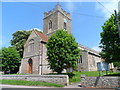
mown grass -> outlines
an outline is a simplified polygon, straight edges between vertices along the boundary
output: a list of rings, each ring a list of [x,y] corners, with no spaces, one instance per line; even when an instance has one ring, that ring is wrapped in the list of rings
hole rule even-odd
[[[19,85],[32,86],[41,86],[54,87],[64,87],[64,85],[57,84],[53,83],[42,82],[36,81],[32,81],[18,80],[0,80],[0,84],[6,84],[15,85]]]
[[[89,76],[99,76],[99,73],[95,71],[91,72],[87,72],[83,71],[85,72],[73,72],[74,75],[73,76],[69,78],[69,82],[72,83],[76,83],[81,81],[80,76],[84,74],[84,75]]]
[[[80,77],[81,75],[83,75],[83,74],[87,76],[92,77],[92,76],[99,76],[99,72],[98,71],[91,71],[91,72],[88,72],[88,71],[83,71],[83,72],[74,72],[72,73],[72,77],[71,76],[69,76],[69,81],[70,83],[76,83],[81,81],[81,78]],[[110,72],[110,71],[108,71],[108,75],[106,75],[106,72],[104,71],[103,74],[107,76],[118,76],[118,74],[120,74],[120,73],[117,72]],[[101,72],[102,73],[102,72]]]
[[[99,72],[97,71],[81,71],[83,72],[78,72],[66,73],[58,74],[61,75],[68,75],[69,77],[69,83],[71,84],[72,83],[76,83],[81,81],[81,80],[80,76],[83,75],[89,76],[90,77],[94,76],[98,77],[99,76]],[[106,71],[103,71],[103,75],[104,75],[108,76],[108,75],[111,76],[116,75],[114,76],[118,75],[118,72],[114,72],[108,71],[107,73],[109,74],[107,75],[106,75]],[[56,73],[50,73],[47,75],[59,75]],[[100,72],[101,74],[102,76],[102,71]]]
[[[69,82],[72,83],[76,83],[81,81],[80,78],[80,76],[84,74],[84,75],[89,76],[99,76],[99,72],[97,71],[87,72],[89,71],[81,71],[83,72],[78,72],[66,73],[58,74],[61,75],[68,75],[69,77]],[[49,73],[51,74],[47,74],[50,75],[59,75],[56,73]]]
[[[114,72],[112,73],[111,73],[107,75],[104,76],[120,76],[120,72]]]
[[[99,72],[97,71],[89,71],[91,72],[85,71],[81,71],[83,72],[78,72],[66,73],[59,74],[61,75],[68,75],[69,76],[69,80],[70,84],[72,83],[76,83],[81,81],[81,80],[80,76],[83,75],[89,76],[90,77],[95,76],[99,76]],[[7,84],[11,83],[11,82],[16,84],[12,84],[14,85],[28,85],[33,86],[31,85],[36,86],[50,86],[59,87],[63,87],[63,85],[61,85],[50,83],[41,82],[33,81],[22,81],[18,80],[20,81],[11,80],[13,81],[9,80],[11,81],[3,80],[2,82],[3,84]],[[120,72],[112,72],[108,71],[108,75],[106,75],[106,73],[107,72],[103,71],[103,75],[105,76],[120,76]],[[51,74],[46,74],[49,75],[58,75],[57,73],[49,73]],[[8,81],[9,83],[7,83]],[[102,72],[101,73],[102,75]]]

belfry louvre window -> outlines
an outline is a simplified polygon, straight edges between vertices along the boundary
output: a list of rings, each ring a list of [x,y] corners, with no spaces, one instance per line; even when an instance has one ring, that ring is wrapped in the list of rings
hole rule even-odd
[[[65,21],[64,24],[64,29],[67,30],[66,23]]]
[[[50,19],[49,25],[49,29],[52,29],[52,21]]]
[[[64,23],[63,27],[66,31],[67,29],[67,21],[64,17]]]

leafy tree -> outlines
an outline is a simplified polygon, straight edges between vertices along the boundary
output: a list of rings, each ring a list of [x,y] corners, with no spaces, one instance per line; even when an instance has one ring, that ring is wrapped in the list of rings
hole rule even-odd
[[[28,38],[31,32],[32,31],[28,31],[22,30],[24,31],[18,31],[12,34],[13,37],[11,41],[11,45],[15,47],[19,53],[21,58],[23,57],[24,45]]]
[[[77,64],[76,60],[78,59],[80,55],[80,51],[78,47],[78,43],[76,43],[75,39],[72,35],[67,33],[66,31],[62,30],[57,30],[55,34],[52,35],[49,39],[47,43],[47,51],[48,61],[51,69],[56,72],[59,73],[60,73],[64,70],[63,69],[71,68],[75,68]]]
[[[118,63],[116,64],[120,63],[120,41],[119,37],[118,30],[115,24],[115,16],[114,15],[110,15],[112,16],[106,21],[102,27],[103,31],[100,35],[101,35],[101,43],[100,41],[101,45],[100,48],[101,46],[102,50],[101,55],[104,60],[105,58],[105,61],[109,63],[114,62],[116,62],[113,64]],[[119,18],[120,20],[120,16],[119,14]]]
[[[0,52],[0,63],[2,60],[2,62],[0,66],[2,66],[2,71],[4,71],[6,73],[8,70],[10,72],[16,69],[19,65],[19,60],[21,59],[19,54],[17,50],[13,47],[11,47],[5,48],[5,47],[1,49]]]
[[[113,62],[114,66],[116,67],[120,67],[120,61],[116,61],[118,62]]]

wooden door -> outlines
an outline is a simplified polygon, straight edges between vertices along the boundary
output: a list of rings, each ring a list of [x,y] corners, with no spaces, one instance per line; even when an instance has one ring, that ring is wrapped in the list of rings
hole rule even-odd
[[[27,73],[32,74],[32,61],[31,57],[28,61],[27,69]]]

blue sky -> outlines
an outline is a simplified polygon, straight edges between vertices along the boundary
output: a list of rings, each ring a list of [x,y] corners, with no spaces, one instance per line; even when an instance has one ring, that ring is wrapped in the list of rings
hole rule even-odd
[[[102,32],[102,28],[101,27],[113,11],[115,9],[117,9],[117,7],[116,3],[108,3],[110,2],[104,3],[105,2],[101,3],[108,9],[106,9],[101,5],[97,2],[60,2],[60,4],[64,10],[71,13],[72,23],[72,31],[73,35],[78,43],[93,49],[98,50],[99,50],[98,48],[100,41],[100,32]],[[1,47],[6,47],[10,46],[10,41],[12,38],[12,34],[17,31],[20,30],[29,30],[33,28],[38,28],[42,30],[43,30],[43,22],[44,12],[47,11],[45,12],[52,10],[55,6],[57,2],[2,2],[2,46],[0,46]],[[1,41],[0,43],[1,45]]]

